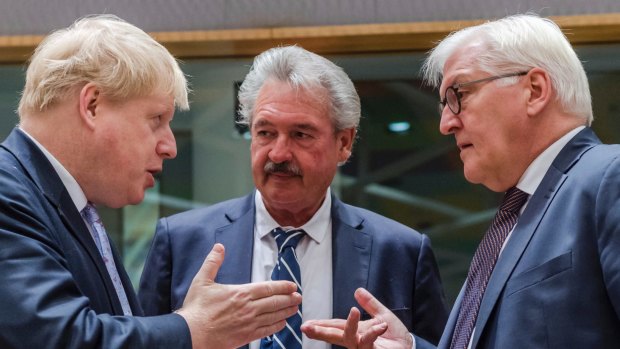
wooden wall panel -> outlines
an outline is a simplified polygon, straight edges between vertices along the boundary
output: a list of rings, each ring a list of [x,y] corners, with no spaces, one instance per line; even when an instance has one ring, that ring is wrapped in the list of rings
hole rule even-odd
[[[330,26],[302,27],[291,27],[227,30],[174,32],[156,32],[150,33],[176,56],[182,59],[221,57],[244,57],[253,56],[269,48],[280,45],[297,44],[311,51],[322,54],[342,54],[372,52],[426,51],[452,31],[465,27],[482,23],[483,20],[468,21],[426,22]],[[574,44],[620,43],[620,13],[574,16],[562,16],[550,17],[562,27],[570,41]],[[25,62],[43,36],[0,36],[0,63],[9,64],[19,64]]]

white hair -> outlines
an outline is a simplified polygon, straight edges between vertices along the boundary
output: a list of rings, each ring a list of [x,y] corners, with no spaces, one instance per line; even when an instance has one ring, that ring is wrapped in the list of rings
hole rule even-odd
[[[26,82],[19,105],[20,116],[29,111],[42,111],[67,97],[75,88],[86,83],[93,83],[101,89],[102,93],[113,99],[122,100],[133,97],[143,96],[156,91],[166,93],[174,97],[175,105],[181,109],[189,109],[187,80],[174,57],[160,44],[142,30],[113,15],[97,15],[83,18],[77,21],[70,27],[56,31],[46,37],[36,49],[30,60],[26,75]]]
[[[587,77],[582,64],[566,37],[553,21],[531,14],[511,16],[460,30],[451,34],[438,44],[430,53],[422,69],[425,80],[434,87],[438,87],[441,83],[443,69],[446,62],[459,48],[472,43],[481,43],[486,49],[475,58],[479,69],[494,75],[506,74],[530,70],[535,67],[541,68],[549,74],[557,99],[565,112],[586,119],[588,125],[592,123],[593,117],[590,92]]]
[[[245,125],[251,126],[255,103],[261,88],[266,81],[273,79],[288,83],[294,88],[312,89],[317,87],[326,89],[330,98],[330,112],[336,131],[351,128],[357,128],[360,118],[361,110],[359,97],[352,82],[343,70],[327,59],[297,46],[287,46],[269,49],[256,57],[250,70],[239,89],[240,116],[239,123]]]

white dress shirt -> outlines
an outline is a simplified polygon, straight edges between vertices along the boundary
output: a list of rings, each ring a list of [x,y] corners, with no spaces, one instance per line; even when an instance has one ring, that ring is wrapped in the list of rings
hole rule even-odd
[[[299,260],[303,292],[302,299],[302,322],[312,319],[328,319],[332,317],[332,306],[333,302],[332,291],[332,233],[331,210],[331,193],[329,187],[322,205],[310,220],[300,227],[281,227],[303,229],[307,234],[299,243],[295,249]],[[269,281],[278,256],[276,240],[270,233],[273,229],[280,226],[271,216],[266,209],[259,191],[257,190],[255,196],[255,202],[256,212],[254,230],[254,240],[251,282]],[[324,342],[312,340],[303,335],[302,341],[304,349],[330,349],[330,345]],[[260,340],[250,343],[250,349],[260,349]]]

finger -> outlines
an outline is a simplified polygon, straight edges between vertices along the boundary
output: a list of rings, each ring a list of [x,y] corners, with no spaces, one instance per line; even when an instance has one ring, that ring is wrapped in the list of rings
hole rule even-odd
[[[254,327],[258,328],[266,326],[269,326],[273,324],[278,323],[296,314],[298,310],[298,306],[293,306],[269,313],[265,313],[255,316],[252,322]]]
[[[343,335],[344,339],[344,342],[350,345],[357,345],[357,333],[359,321],[361,316],[360,312],[356,307],[352,307],[348,316],[346,322]]]
[[[309,320],[304,323],[310,326],[328,327],[332,327],[337,329],[344,330],[344,329],[346,325],[346,321],[342,319],[327,319],[323,320]]]
[[[343,335],[344,337],[344,331],[341,329],[333,327],[324,327],[319,325],[308,323],[304,323],[301,327],[301,331],[309,338],[326,342],[331,344],[340,346],[344,346]],[[344,324],[344,320],[342,320]]]
[[[250,288],[250,295],[253,300],[268,297],[275,295],[282,295],[291,294],[297,291],[297,287],[295,283],[288,281],[264,281],[266,282],[261,282],[249,284],[245,285]]]
[[[369,328],[363,333],[360,336],[358,342],[360,348],[372,348],[374,343],[379,336],[385,333],[388,327],[387,323],[383,322]]]
[[[362,308],[367,311],[370,315],[374,316],[390,311],[381,303],[369,292],[363,288],[359,288],[355,291],[354,296],[355,298]]]
[[[252,301],[251,305],[257,314],[269,313],[293,306],[297,307],[302,301],[302,297],[299,293],[295,293],[287,295],[276,295],[269,297],[262,298]]]
[[[214,282],[219,269],[223,262],[225,254],[225,249],[222,244],[216,243],[210,252],[205,259],[197,275],[204,277],[206,282]]]
[[[257,328],[256,330],[251,333],[250,338],[245,342],[250,342],[270,335],[283,329],[286,324],[286,320],[281,320],[281,321]]]

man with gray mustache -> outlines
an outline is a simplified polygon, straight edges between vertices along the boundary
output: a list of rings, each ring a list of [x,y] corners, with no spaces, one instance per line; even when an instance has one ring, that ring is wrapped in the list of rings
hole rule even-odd
[[[277,334],[249,344],[249,349],[277,348],[328,349],[329,344],[307,338],[299,329],[301,322],[313,319],[345,318],[355,304],[354,289],[364,286],[393,311],[409,330],[432,343],[438,342],[447,318],[447,311],[438,270],[428,237],[392,220],[366,210],[345,204],[332,194],[330,186],[339,165],[347,161],[351,153],[360,117],[360,101],[352,82],[342,70],[328,60],[298,47],[272,48],[257,56],[239,91],[241,122],[249,126],[251,133],[251,167],[256,190],[247,196],[165,218],[160,221],[143,272],[139,294],[142,305],[147,315],[167,313],[181,306],[192,279],[205,256],[214,244],[221,243],[226,247],[226,257],[216,279],[218,283],[234,284],[270,280],[274,269],[284,265],[297,283],[303,301],[299,312],[287,320],[288,339]],[[282,235],[288,240],[301,236],[293,251],[294,260],[287,259],[279,246]]]

